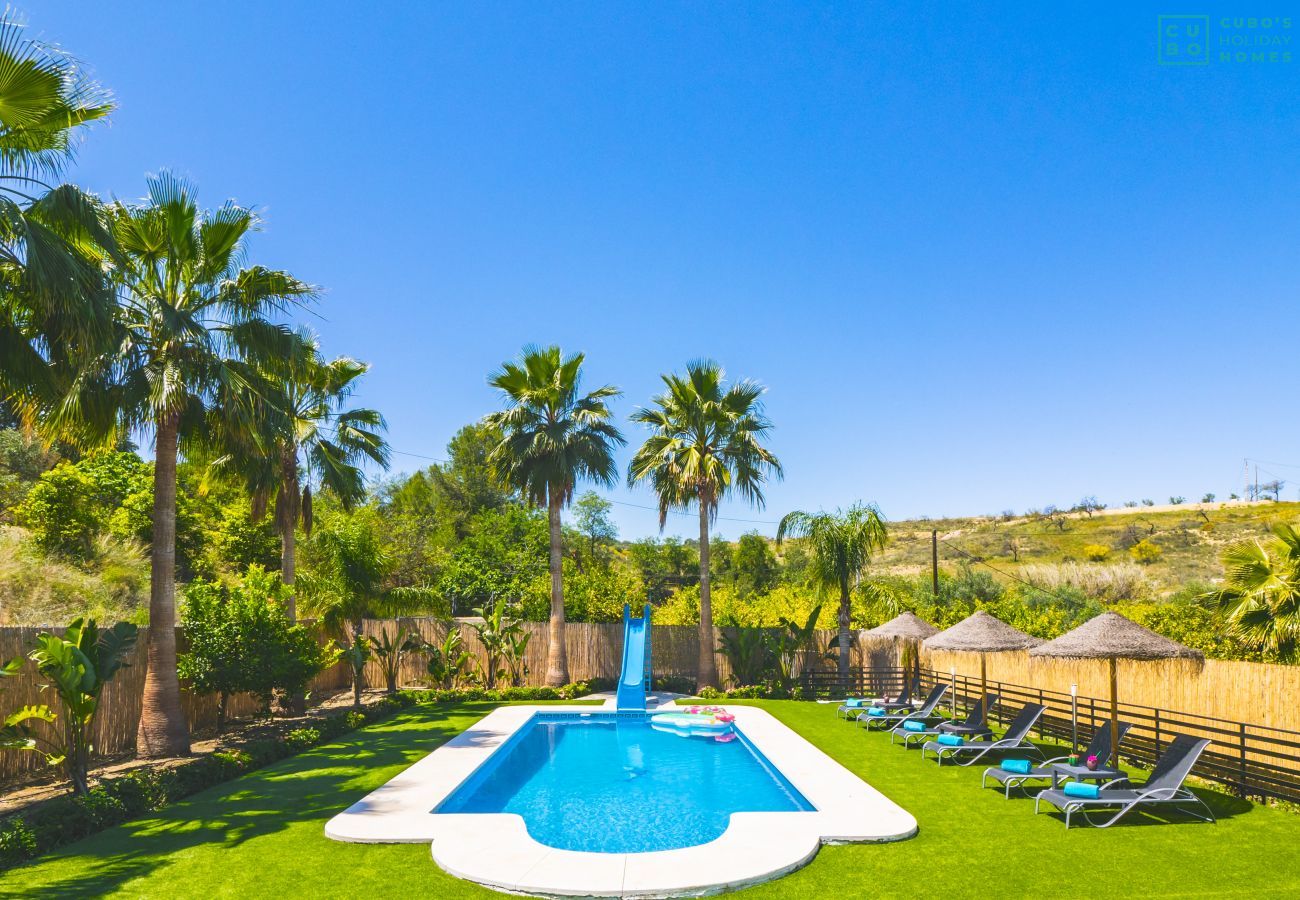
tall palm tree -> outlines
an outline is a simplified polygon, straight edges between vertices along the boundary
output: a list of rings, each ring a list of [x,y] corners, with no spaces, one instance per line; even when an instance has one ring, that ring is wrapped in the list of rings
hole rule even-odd
[[[562,576],[561,510],[571,503],[577,482],[585,478],[610,487],[618,480],[612,451],[626,441],[612,421],[607,402],[621,393],[608,384],[583,395],[580,390],[584,354],[564,355],[558,346],[540,347],[528,346],[517,360],[508,362],[490,376],[489,383],[501,392],[508,408],[488,416],[485,422],[501,431],[502,437],[489,457],[500,479],[519,491],[527,503],[547,509],[550,533],[551,604],[546,683],[555,687],[568,682]]]
[[[254,389],[236,409],[217,409],[213,440],[223,453],[211,464],[214,472],[231,472],[243,481],[253,500],[253,516],[260,519],[270,507],[274,512],[274,523],[281,540],[281,581],[288,589],[285,609],[291,621],[297,617],[293,590],[296,567],[296,529],[300,524],[309,536],[312,528],[312,481],[334,494],[347,511],[367,497],[363,465],[366,459],[386,469],[391,453],[381,433],[387,427],[380,412],[367,408],[344,408],[369,365],[343,356],[327,362],[320,354],[317,337],[303,329],[297,333],[304,352],[298,357],[276,357],[257,364]]]
[[[1219,606],[1230,632],[1259,649],[1273,651],[1286,661],[1295,660],[1300,642],[1300,536],[1292,525],[1277,523],[1271,527],[1276,540],[1266,544],[1253,539],[1231,545],[1223,554],[1225,576],[1222,588],[1206,596]]]
[[[296,334],[268,318],[312,297],[313,289],[286,273],[255,266],[241,269],[247,237],[258,221],[253,211],[230,202],[215,211],[200,212],[191,185],[168,174],[149,178],[147,201],[137,205],[115,203],[109,211],[112,234],[124,258],[113,273],[117,288],[112,341],[83,363],[67,395],[49,412],[50,427],[85,442],[109,440],[138,429],[154,432],[155,453],[148,664],[136,750],[146,758],[188,753],[188,731],[179,697],[175,637],[175,558],[176,468],[180,440],[201,425],[212,404],[227,404],[255,383],[255,363],[260,360],[298,356],[304,351]]]
[[[875,553],[883,549],[887,539],[886,522],[875,504],[855,504],[846,511],[810,513],[799,511],[790,512],[779,523],[777,535],[778,544],[788,537],[805,539],[810,553],[809,574],[819,587],[839,592],[838,673],[841,683],[848,684],[850,654],[851,585],[862,575]]]
[[[98,200],[71,185],[53,185],[72,156],[83,125],[107,116],[113,106],[106,92],[84,74],[77,62],[63,52],[29,37],[7,12],[0,17],[0,400],[8,398],[31,419],[41,400],[49,398],[69,350],[106,326],[112,303],[100,261],[113,249]]]
[[[653,400],[654,406],[637,410],[631,419],[649,427],[653,432],[635,454],[628,472],[629,487],[645,480],[658,495],[661,531],[670,510],[698,505],[700,545],[700,615],[699,686],[716,686],[717,681],[709,575],[709,529],[722,499],[734,492],[760,509],[764,502],[762,487],[770,477],[781,478],[783,469],[775,455],[760,443],[772,427],[763,411],[761,397],[765,389],[755,382],[744,380],[725,386],[725,371],[717,364],[707,360],[688,363],[686,375],[661,375],[667,390]]]

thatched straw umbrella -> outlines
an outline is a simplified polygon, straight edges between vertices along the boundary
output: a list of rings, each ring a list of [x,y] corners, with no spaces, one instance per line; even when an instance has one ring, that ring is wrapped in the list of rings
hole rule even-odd
[[[949,628],[925,640],[922,645],[927,650],[975,652],[980,654],[981,698],[981,724],[986,722],[988,710],[984,707],[987,694],[986,654],[990,652],[1003,652],[1033,648],[1044,642],[1040,639],[1024,633],[981,610]]]
[[[920,668],[919,651],[921,642],[940,630],[908,610],[885,623],[865,632],[865,636],[891,639],[913,649],[915,676],[919,681]]]
[[[1118,706],[1117,701],[1117,659],[1153,660],[1158,659],[1181,659],[1203,662],[1203,653],[1166,638],[1114,612],[1105,612],[1053,640],[1031,650],[1031,657],[1049,657],[1073,659],[1107,659],[1109,663],[1111,722],[1111,744],[1115,765],[1119,762]]]

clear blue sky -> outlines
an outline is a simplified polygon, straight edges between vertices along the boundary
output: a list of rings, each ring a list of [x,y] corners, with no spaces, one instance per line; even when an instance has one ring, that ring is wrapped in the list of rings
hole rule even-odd
[[[465,3],[461,4],[43,2],[25,9],[31,28],[82,58],[115,93],[121,108],[85,142],[72,178],[103,194],[139,197],[145,173],[168,167],[194,178],[211,206],[232,196],[265,212],[252,257],[327,288],[317,324],[327,349],[374,363],[362,399],[386,412],[395,449],[437,457],[454,430],[495,407],[484,375],[530,341],[587,351],[590,383],[614,382],[625,390],[620,416],[655,393],[658,373],[704,355],[768,385],[774,447],[788,471],[761,512],[729,504],[723,516],[774,521],[784,512],[876,500],[890,517],[980,513],[1072,502],[1089,493],[1109,502],[1241,490],[1243,456],[1300,465],[1299,427],[1292,403],[1300,241],[1300,63],[1157,66],[1156,19],[1170,4],[1015,4],[993,11],[947,4]],[[617,506],[624,537],[657,532],[655,513]],[[1223,15],[1285,13],[1279,5],[1208,6],[1213,42]],[[649,494],[618,489],[612,499],[651,506]],[[752,526],[723,520],[717,531],[731,538]],[[1267,467],[1268,472],[1300,482],[1300,468]],[[395,469],[415,470],[422,460],[398,454]]]

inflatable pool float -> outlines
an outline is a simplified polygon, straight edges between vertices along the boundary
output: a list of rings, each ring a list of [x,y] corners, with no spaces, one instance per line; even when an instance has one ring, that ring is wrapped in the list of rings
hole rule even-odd
[[[686,737],[711,737],[720,742],[728,742],[735,739],[735,733],[733,728],[734,716],[719,707],[690,707],[679,711],[654,714],[650,719],[651,727],[657,730],[675,734]]]

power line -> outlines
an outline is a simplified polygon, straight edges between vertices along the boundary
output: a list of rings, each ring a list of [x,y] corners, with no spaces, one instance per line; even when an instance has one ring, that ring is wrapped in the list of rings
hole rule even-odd
[[[1285,463],[1276,461],[1264,460],[1246,457],[1245,460],[1250,463],[1273,465],[1288,468],[1293,468],[1300,469],[1300,464]]]
[[[779,521],[769,520],[758,520],[721,516],[715,516],[714,521],[725,521],[750,524],[779,525]],[[659,512],[659,508],[606,498],[612,503],[624,506],[650,511]],[[697,518],[699,514],[678,510],[668,510],[669,514]]]
[[[1013,574],[1002,570],[971,554],[944,538],[939,538],[939,541],[950,547],[958,553],[975,563],[983,566],[1005,577],[1020,583],[1031,589],[1070,605],[1073,601],[1053,592],[1043,588]]]
[[[768,525],[780,525],[777,521],[751,519],[723,516],[714,516],[714,521],[723,521],[747,524]],[[450,460],[390,448],[391,453],[446,465],[451,464]],[[611,503],[623,506],[649,511],[658,512],[658,507],[642,505],[610,498],[605,498]],[[669,514],[693,518],[697,518],[697,514],[678,510],[669,510]]]

